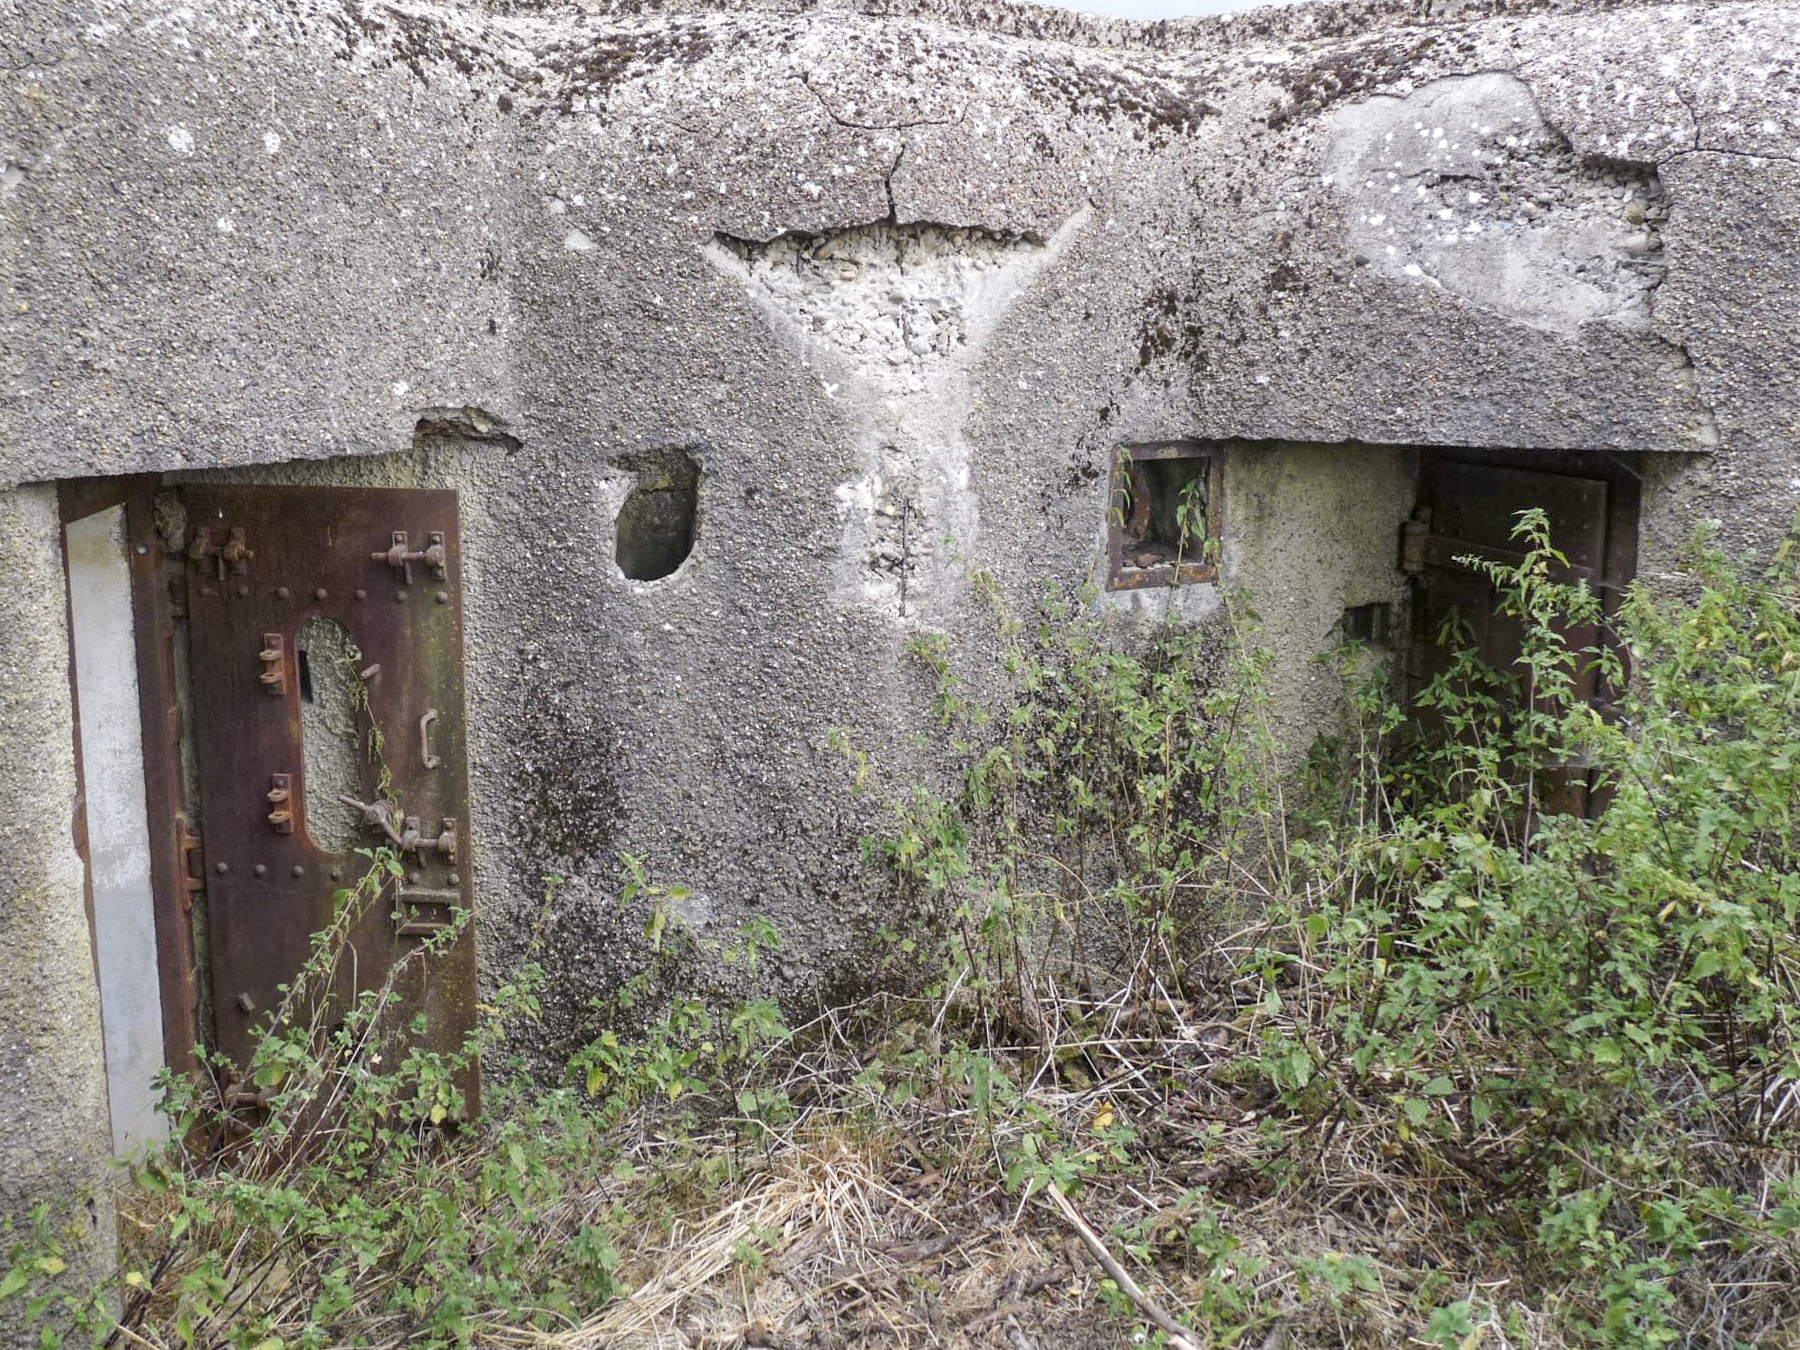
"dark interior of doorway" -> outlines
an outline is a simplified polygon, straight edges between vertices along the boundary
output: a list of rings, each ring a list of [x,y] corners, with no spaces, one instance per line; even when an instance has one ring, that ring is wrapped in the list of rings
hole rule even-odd
[[[1632,455],[1432,448],[1421,456],[1419,502],[1407,532],[1402,563],[1414,580],[1409,683],[1414,694],[1447,669],[1452,650],[1439,639],[1456,630],[1486,664],[1501,673],[1515,670],[1525,635],[1519,622],[1501,613],[1495,585],[1485,574],[1458,559],[1473,557],[1512,565],[1523,559],[1525,546],[1514,534],[1519,512],[1537,506],[1548,516],[1551,545],[1569,560],[1559,579],[1585,581],[1601,599],[1601,622],[1565,629],[1564,637],[1575,649],[1617,646],[1612,620],[1636,572],[1641,474]],[[1602,794],[1583,765],[1559,763],[1538,774],[1536,812],[1589,814],[1603,806]],[[1608,715],[1615,695],[1589,663],[1577,676],[1577,693]],[[1423,724],[1431,717],[1422,709],[1416,713]]]

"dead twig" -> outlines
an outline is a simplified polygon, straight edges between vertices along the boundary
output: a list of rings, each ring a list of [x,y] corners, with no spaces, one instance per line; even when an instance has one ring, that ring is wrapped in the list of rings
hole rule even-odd
[[[1120,1288],[1145,1315],[1169,1336],[1169,1344],[1176,1350],[1200,1350],[1189,1334],[1189,1329],[1183,1326],[1158,1305],[1111,1254],[1099,1237],[1056,1185],[1050,1184],[1045,1188],[1064,1218],[1075,1231],[1089,1251]]]

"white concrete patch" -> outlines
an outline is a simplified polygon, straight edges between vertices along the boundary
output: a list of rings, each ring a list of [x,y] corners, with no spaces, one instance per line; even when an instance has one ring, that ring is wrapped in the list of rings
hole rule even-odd
[[[865,473],[835,490],[845,533],[833,590],[840,604],[860,604],[901,619],[936,613],[953,603],[980,530],[980,509],[972,484],[964,425],[974,398],[967,372],[1003,316],[1046,263],[1058,256],[1089,219],[1084,208],[1043,243],[971,227],[870,224],[814,235],[786,234],[762,244],[721,238],[705,250],[715,267],[738,280],[781,337],[797,347],[800,364],[818,369],[821,388],[857,422]]]
[[[187,128],[177,125],[169,128],[167,132],[167,141],[173,151],[178,154],[185,155],[193,154],[195,147],[195,141],[192,133]]]
[[[1334,114],[1326,166],[1335,182],[1354,199],[1348,243],[1380,275],[1452,293],[1474,307],[1541,330],[1574,337],[1585,322],[1641,327],[1649,323],[1649,295],[1663,275],[1658,228],[1668,209],[1659,184],[1648,170],[1583,163],[1544,119],[1528,87],[1513,75],[1492,73],[1434,81],[1405,98],[1378,96]],[[1460,129],[1454,138],[1445,137],[1443,122]]]
[[[163,1066],[163,1023],[155,935],[134,630],[122,507],[115,507],[71,523],[65,529],[90,876],[93,895],[94,931],[114,1152],[122,1156],[167,1137],[166,1119],[156,1114],[152,1080]]]

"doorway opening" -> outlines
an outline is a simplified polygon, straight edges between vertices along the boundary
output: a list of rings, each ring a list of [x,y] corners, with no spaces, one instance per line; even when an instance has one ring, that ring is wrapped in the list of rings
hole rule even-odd
[[[1449,669],[1455,650],[1439,639],[1452,632],[1489,668],[1503,674],[1517,671],[1526,636],[1522,622],[1501,612],[1498,590],[1489,576],[1464,558],[1515,565],[1526,556],[1514,529],[1519,512],[1540,507],[1548,517],[1550,545],[1568,559],[1554,579],[1585,582],[1601,601],[1599,622],[1565,626],[1560,635],[1573,651],[1614,645],[1613,618],[1636,572],[1640,475],[1632,457],[1606,454],[1434,449],[1422,454],[1418,506],[1404,530],[1401,567],[1414,581],[1409,679],[1414,695]],[[1580,764],[1546,765],[1539,774],[1534,809],[1537,813],[1586,815],[1603,805],[1591,772]],[[1589,661],[1575,672],[1575,695],[1607,714],[1616,695]],[[1415,707],[1415,718],[1429,724],[1430,712]]]
[[[318,998],[333,1007],[386,984],[396,996],[392,1038],[426,1051],[459,1052],[476,1019],[474,904],[462,659],[461,541],[455,492],[173,483],[150,476],[65,484],[61,496],[70,615],[71,661],[87,872],[115,1150],[127,1154],[160,1134],[151,1081],[164,1066],[191,1073],[196,1045],[221,1054],[242,1072],[313,949],[313,935],[335,926],[344,932],[346,975]],[[387,879],[354,918],[341,917],[341,897],[367,873],[373,856]],[[477,1105],[474,1065],[458,1076],[466,1110]]]

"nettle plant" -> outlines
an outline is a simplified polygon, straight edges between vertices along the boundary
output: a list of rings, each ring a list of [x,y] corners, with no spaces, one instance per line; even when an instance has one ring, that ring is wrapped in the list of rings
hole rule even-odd
[[[1703,1307],[1720,1322],[1753,1318],[1768,1289],[1800,1274],[1794,1160],[1800,1137],[1800,930],[1800,591],[1792,536],[1764,577],[1748,578],[1704,535],[1689,550],[1693,598],[1661,602],[1638,590],[1622,605],[1609,642],[1576,648],[1564,636],[1604,620],[1587,587],[1563,582],[1542,512],[1525,512],[1515,530],[1525,554],[1517,567],[1479,561],[1526,638],[1517,668],[1493,672],[1465,654],[1417,698],[1451,734],[1417,739],[1379,685],[1362,684],[1350,816],[1318,821],[1295,850],[1313,883],[1273,908],[1250,953],[1258,1068],[1288,1116],[1293,1137],[1318,1144],[1338,1130],[1371,1132],[1394,1155],[1460,1180],[1471,1216],[1571,1280],[1567,1325],[1593,1344],[1670,1343]],[[1544,813],[1539,798],[1545,774],[1588,770],[1606,809],[1590,816]],[[1595,667],[1619,693],[1608,717],[1577,695],[1578,676]],[[1746,1286],[1722,1305],[1717,1289]]]
[[[1232,641],[1239,653],[1226,679],[1213,634],[1165,626],[1144,654],[1120,651],[1088,595],[1049,603],[1034,626],[1001,619],[1011,698],[998,712],[967,696],[942,636],[915,639],[911,652],[935,675],[935,713],[962,765],[947,793],[916,786],[897,800],[895,829],[865,840],[865,855],[892,868],[904,888],[950,935],[940,988],[958,987],[991,1042],[1049,1047],[1061,1041],[1057,1006],[1073,972],[1111,970],[1128,953],[1120,999],[1135,1003],[1156,982],[1181,979],[1193,920],[1206,915],[1199,900],[1234,892],[1233,873],[1263,872],[1280,861],[1280,785],[1270,769],[1276,749],[1266,704],[1269,657],[1246,646],[1257,617],[1243,606],[1234,611]],[[860,761],[859,784],[871,773]]]
[[[749,1145],[785,1110],[785,1097],[743,1087],[751,1063],[788,1034],[768,998],[712,1002],[665,993],[628,1024],[617,1014],[649,998],[661,960],[699,943],[670,907],[682,890],[653,884],[632,858],[620,905],[643,915],[647,971],[599,1011],[605,1026],[568,1066],[568,1085],[546,1085],[507,1049],[511,1035],[539,1015],[541,924],[517,973],[491,989],[476,1028],[452,1054],[418,1050],[424,1026],[397,1024],[398,966],[379,986],[348,999],[333,995],[356,958],[345,939],[369,908],[392,904],[400,858],[383,848],[367,852],[368,875],[336,898],[336,914],[266,1028],[244,1077],[211,1055],[202,1082],[171,1074],[164,1080],[172,1143],[135,1161],[121,1196],[123,1267],[96,1290],[66,1288],[67,1246],[46,1209],[31,1233],[15,1236],[0,1266],[0,1304],[17,1299],[44,1346],[125,1344],[198,1350],[302,1350],[330,1346],[451,1347],[569,1327],[620,1296],[627,1253],[672,1222],[670,1189],[639,1178],[643,1159],[678,1152],[695,1162],[682,1122],[729,1117]],[[737,943],[711,953],[754,974],[759,954],[777,944],[770,926],[754,923]],[[741,1167],[737,1153],[716,1148],[685,1173],[685,1191],[714,1187]],[[669,1108],[682,1101],[673,1144],[644,1145],[649,1104]],[[472,1115],[458,1085],[473,1064],[483,1065],[482,1111]],[[467,914],[404,958],[420,962],[458,938]],[[546,916],[559,880],[549,879]]]
[[[1426,1191],[1475,1260],[1539,1279],[1562,1337],[1616,1346],[1668,1343],[1697,1328],[1774,1326],[1791,1313],[1782,1290],[1800,1275],[1800,1064],[1793,1031],[1800,1002],[1800,587],[1792,538],[1764,576],[1748,577],[1705,535],[1690,547],[1688,599],[1633,593],[1613,615],[1566,573],[1541,511],[1520,518],[1516,566],[1475,559],[1525,638],[1517,666],[1494,671],[1466,649],[1406,705],[1358,651],[1341,653],[1352,736],[1320,755],[1290,810],[1269,715],[1268,657],[1254,649],[1254,616],[1239,603],[1224,633],[1165,627],[1141,651],[1122,651],[1090,604],[1051,604],[1035,627],[1002,621],[1012,685],[1004,707],[982,708],[958,677],[945,639],[921,639],[914,652],[937,676],[936,716],[962,768],[948,790],[899,793],[894,828],[866,843],[941,937],[930,951],[939,1021],[1014,1187],[1071,1186],[1110,1167],[1135,1167],[1128,1126],[1098,1149],[1091,1131],[1055,1126],[1033,1102],[1031,1086],[1156,1078],[1163,1096],[1189,1090],[1179,1066],[1130,1062],[1127,1041],[1162,1023],[1204,1029],[1234,1052],[1207,1072],[1242,1108],[1242,1124],[1211,1135],[1223,1168],[1250,1172],[1255,1193],[1304,1195],[1352,1156]],[[1420,1307],[1426,1340],[1460,1346],[1500,1315],[1467,1299]],[[1548,809],[1548,784],[1579,771],[1605,810],[1577,817]],[[1235,1335],[1263,1324],[1235,1286],[1209,1288],[1201,1307],[1239,1307]],[[1583,694],[1594,674],[1614,695],[1605,715]],[[895,943],[911,961],[924,949],[917,922]],[[859,787],[877,776],[858,756]]]

